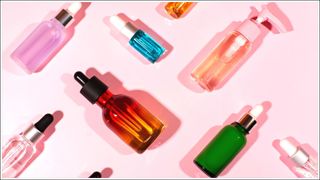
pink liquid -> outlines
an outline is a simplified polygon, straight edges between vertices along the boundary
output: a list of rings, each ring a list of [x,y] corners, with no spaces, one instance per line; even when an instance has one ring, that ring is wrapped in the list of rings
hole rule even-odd
[[[195,68],[191,74],[192,77],[198,82],[200,86],[206,90],[211,91],[220,83],[225,80],[225,79],[237,66],[241,61],[244,56],[248,53],[251,47],[251,42],[240,33],[236,31],[234,31],[218,45],[210,55],[200,64]]]
[[[64,30],[64,26],[58,21],[55,19],[51,19],[53,20],[43,22],[31,33],[11,55],[14,60],[19,64],[29,73],[36,72],[41,65],[45,63],[50,54],[56,49],[63,40],[65,34]]]

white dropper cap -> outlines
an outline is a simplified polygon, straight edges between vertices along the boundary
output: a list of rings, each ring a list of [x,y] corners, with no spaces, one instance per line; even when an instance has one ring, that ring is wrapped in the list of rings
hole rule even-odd
[[[114,15],[109,18],[111,24],[117,29],[125,36],[130,39],[132,38],[135,33],[136,33],[138,29],[131,24],[131,23],[126,21],[118,16],[119,15]]]
[[[80,2],[74,2],[68,7],[67,11],[71,14],[72,14],[73,17],[81,8],[82,6],[82,3]]]
[[[263,111],[264,109],[262,105],[256,105],[255,107],[250,110],[249,114],[253,117],[255,118],[253,119],[257,119]]]
[[[298,147],[293,144],[287,139],[284,139],[280,141],[280,146],[292,160],[296,163],[300,165],[304,165],[308,160],[309,159],[309,155],[302,149]]]

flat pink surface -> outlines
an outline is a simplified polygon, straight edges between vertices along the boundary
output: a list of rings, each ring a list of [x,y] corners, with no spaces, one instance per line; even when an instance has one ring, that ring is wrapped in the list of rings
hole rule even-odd
[[[269,33],[256,51],[223,87],[210,93],[200,91],[189,83],[189,72],[191,67],[198,63],[221,38],[218,33],[232,29],[232,23],[245,20],[251,11],[249,7],[253,6],[260,10],[263,2],[199,2],[183,19],[171,20],[158,13],[162,5],[158,2],[92,2],[85,11],[85,15],[76,26],[72,37],[41,72],[30,75],[26,74],[10,59],[10,54],[24,38],[38,23],[55,15],[60,8],[66,5],[62,2],[1,2],[2,6],[1,61],[2,65],[1,98],[1,140],[6,140],[31,122],[35,121],[47,112],[62,111],[54,114],[63,118],[48,132],[52,134],[45,142],[44,149],[22,174],[20,178],[32,178],[87,177],[91,172],[104,170],[104,177],[132,177],[136,178],[157,177],[175,177],[179,178],[194,177],[206,177],[193,166],[192,160],[210,140],[224,124],[234,121],[251,106],[262,103],[268,110],[250,135],[248,146],[226,170],[221,177],[271,177],[294,178],[295,176],[279,158],[280,154],[273,144],[275,140],[291,136],[301,143],[306,143],[319,153],[318,124],[319,74],[318,37],[318,2],[280,2],[276,4],[286,13],[292,24],[293,31],[283,34],[275,34]],[[104,125],[99,107],[91,105],[79,92],[80,86],[73,79],[73,73],[79,70],[85,72],[89,75],[95,74],[110,86],[114,93],[124,93],[132,96],[138,100],[166,123],[167,128],[155,143],[143,154],[137,154],[108,129]],[[111,34],[106,17],[122,12],[135,22],[138,18],[141,27],[147,26],[146,32],[155,33],[169,44],[173,49],[161,62],[154,64],[149,63],[138,55],[127,45],[121,43],[121,38]]]

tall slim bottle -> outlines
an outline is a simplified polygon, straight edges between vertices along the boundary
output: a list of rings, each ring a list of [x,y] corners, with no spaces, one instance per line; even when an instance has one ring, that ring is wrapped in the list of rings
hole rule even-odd
[[[107,86],[96,77],[94,76],[89,79],[81,72],[76,72],[74,75],[75,80],[82,85],[81,94],[86,98],[93,104],[95,103],[102,108],[103,112],[103,117],[105,122],[110,129],[115,133],[127,144],[132,147],[135,151],[139,153],[143,153],[152,143],[158,137],[162,130],[164,126],[162,122],[158,118],[153,115],[139,103],[133,99],[127,96],[123,95],[114,95],[109,91]]]
[[[246,136],[250,131],[256,123],[256,120],[263,111],[263,107],[260,105],[256,106],[247,113],[242,118],[239,122],[234,122],[230,125],[225,126],[214,138],[202,151],[194,160],[194,163],[206,174],[211,177],[217,177],[225,168],[236,156],[244,147],[247,141]]]
[[[179,18],[187,13],[191,8],[194,3],[195,2],[168,2],[165,7],[166,12],[171,16],[174,18]]]
[[[22,171],[26,165],[34,155],[37,151],[36,146],[37,142],[43,137],[43,133],[47,128],[53,121],[53,117],[51,114],[47,114],[41,118],[38,122],[31,126],[23,132],[9,140],[9,141],[2,149],[2,177],[9,178],[17,177]]]
[[[241,63],[243,59],[248,53],[251,49],[253,44],[256,40],[260,36],[262,32],[262,28],[266,28],[264,22],[268,22],[276,29],[281,32],[285,32],[286,29],[283,23],[269,10],[268,6],[263,6],[262,10],[257,17],[245,20],[237,29],[230,34],[218,44],[216,48],[209,54],[209,56],[194,69],[191,74],[192,78],[204,89],[208,91],[212,91],[218,85],[226,79],[231,72]]]
[[[45,21],[39,24],[31,34],[15,49],[11,56],[26,72],[31,73],[37,72],[45,63],[47,59],[61,44],[65,38],[65,27],[73,18],[76,13],[80,10],[81,6],[81,2],[74,2],[66,9],[61,10],[59,14],[54,18],[49,21]]]
[[[297,146],[295,145],[287,139],[284,139],[280,141],[280,146],[286,153],[290,159],[290,160],[294,162],[296,166],[292,169],[298,177],[307,178],[318,178],[318,165],[317,161],[306,152],[301,146]]]
[[[129,44],[137,51],[152,63],[155,63],[164,53],[166,49],[149,35],[142,30],[141,30],[137,28],[131,23],[126,21],[120,17],[116,15],[110,17],[110,21],[113,26],[118,29],[121,33],[129,39]]]

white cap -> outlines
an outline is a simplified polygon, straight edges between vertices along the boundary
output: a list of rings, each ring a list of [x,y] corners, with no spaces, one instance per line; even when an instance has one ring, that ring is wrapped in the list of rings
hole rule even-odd
[[[112,16],[111,15],[110,20],[109,18],[111,24],[116,28],[124,35],[128,38],[131,39],[134,34],[135,34],[138,29],[131,24],[131,23],[124,20],[118,16],[116,15]]]
[[[292,160],[296,163],[300,165],[304,165],[308,160],[309,159],[309,155],[302,149],[298,147],[293,144],[287,139],[284,139],[280,141],[280,146]]]
[[[256,105],[255,107],[250,110],[249,114],[253,117],[255,118],[253,119],[257,119],[263,111],[264,110],[262,105]]]
[[[80,10],[82,6],[81,2],[74,2],[68,7],[67,11],[68,9],[68,12],[72,14],[73,15],[74,15]]]

